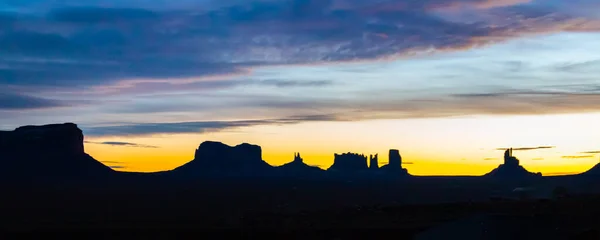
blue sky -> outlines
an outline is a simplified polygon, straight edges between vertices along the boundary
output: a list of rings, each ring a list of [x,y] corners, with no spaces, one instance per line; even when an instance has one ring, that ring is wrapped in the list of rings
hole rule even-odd
[[[20,125],[67,121],[77,122],[92,134],[118,134],[110,126],[123,130],[123,125],[174,123],[220,123],[227,128],[234,121],[251,124],[264,122],[345,121],[494,114],[542,114],[598,111],[600,107],[599,84],[597,76],[600,71],[599,16],[593,9],[598,5],[596,1],[486,0],[367,1],[363,0],[197,1],[86,1],[58,0],[22,1],[4,1],[0,6],[0,85],[0,127],[11,128]],[[181,130],[194,132],[203,128],[195,126]],[[161,133],[160,124],[147,134]]]
[[[502,161],[500,148],[511,147],[525,149],[517,154],[528,169],[551,174],[581,172],[597,163],[600,113],[600,3],[595,0],[208,0],[201,1],[182,0],[3,0],[0,5],[0,129],[11,129],[22,125],[76,122],[86,134],[86,151],[98,159],[126,171],[157,171],[171,169],[189,161],[200,141],[213,140],[234,144],[249,142],[262,145],[264,159],[275,166],[291,159],[292,153],[300,151],[309,164],[329,166],[334,152],[356,151],[384,155],[389,148],[399,148],[414,174],[484,174]]]

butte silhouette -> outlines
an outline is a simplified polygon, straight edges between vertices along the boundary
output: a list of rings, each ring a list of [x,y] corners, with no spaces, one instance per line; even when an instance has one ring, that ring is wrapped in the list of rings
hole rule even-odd
[[[193,160],[169,172],[173,174],[186,176],[203,175],[227,175],[231,174],[252,175],[262,175],[273,168],[262,159],[262,150],[260,146],[244,143],[233,147],[219,142],[207,141],[200,144],[196,152]]]
[[[528,171],[520,165],[520,161],[512,155],[512,148],[506,150],[504,154],[504,163],[499,165],[499,166],[490,172],[483,176],[495,178],[518,179],[536,177],[541,177],[541,173],[533,173]]]
[[[55,179],[97,179],[110,176],[114,171],[85,153],[84,148],[84,137],[82,131],[73,123],[38,126],[24,126],[11,131],[0,131],[0,160],[3,165],[0,169],[0,178],[11,181],[47,181]]]
[[[82,132],[74,123],[65,123],[39,126],[24,126],[11,131],[0,131],[0,160],[4,164],[0,171],[0,179],[11,181],[40,181],[56,179],[75,179],[79,180],[92,179],[96,180],[113,178],[117,172],[99,162],[84,152],[84,137]],[[306,164],[299,153],[294,154],[294,160],[279,167],[273,167],[262,159],[262,150],[260,146],[245,143],[235,146],[229,146],[219,142],[207,141],[199,145],[192,161],[170,171],[162,172],[176,176],[219,175],[278,176],[283,177],[287,176],[309,174],[326,175],[330,173],[345,174],[364,173],[374,175],[401,176],[410,176],[408,172],[402,165],[402,158],[398,150],[392,148],[389,152],[389,164],[379,167],[378,154],[368,156],[354,153],[334,154],[334,163],[327,171]],[[541,173],[533,173],[526,170],[512,153],[512,149],[507,149],[504,154],[504,162],[483,177],[510,179],[516,179],[541,177]],[[600,163],[586,172],[576,176],[600,176]]]

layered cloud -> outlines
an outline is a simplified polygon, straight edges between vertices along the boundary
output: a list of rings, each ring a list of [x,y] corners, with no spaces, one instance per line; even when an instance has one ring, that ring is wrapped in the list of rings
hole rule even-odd
[[[131,147],[148,148],[158,148],[157,146],[140,144],[127,142],[119,142],[111,141],[101,142],[97,142],[85,141],[85,143],[92,144],[97,144],[113,146]]]
[[[510,148],[499,148],[496,150],[502,150],[504,151],[508,149],[512,149],[514,151],[527,151],[534,150],[549,149],[556,148],[553,146],[538,146],[536,147],[528,147]]]
[[[465,72],[476,74],[484,64],[462,65],[469,68],[451,83],[446,82],[454,72],[447,71],[448,77],[438,83],[422,70],[419,81],[432,83],[418,91],[411,88],[420,83],[402,78],[396,75],[355,77],[359,71],[379,71],[374,67],[339,70],[353,73],[333,75],[316,71],[306,73],[289,70],[294,67],[327,66],[339,63],[369,64],[439,52],[458,52],[509,40],[541,34],[561,32],[594,32],[600,29],[598,17],[583,8],[593,6],[594,1],[581,0],[565,2],[536,0],[424,0],[420,1],[380,0],[300,0],[110,1],[13,1],[0,4],[0,89],[6,90],[0,96],[0,111],[18,110],[21,115],[5,114],[5,119],[44,117],[81,116],[78,120],[86,125],[90,134],[101,135],[200,132],[233,127],[313,121],[337,121],[391,118],[438,117],[476,114],[535,114],[600,111],[600,88],[571,91],[565,88],[554,91],[528,86],[509,86],[529,81],[526,77],[539,77],[535,73],[525,76],[506,76],[508,88],[479,89],[467,79]],[[569,62],[546,71],[558,72],[568,80],[575,73],[594,73],[597,69],[597,59],[583,62]],[[147,115],[155,113],[189,116],[189,120],[150,119]],[[26,114],[24,110],[39,109],[74,106],[71,110]],[[105,127],[95,127],[99,123],[123,118],[126,123]],[[295,115],[327,115],[327,118],[287,119]],[[219,121],[223,111],[231,112],[226,119],[262,119],[258,120]],[[502,73],[521,73],[522,64],[518,63]],[[93,99],[94,107],[78,106],[86,98]],[[441,84],[447,88],[442,92],[435,92]],[[375,80],[388,77],[386,85]],[[263,69],[275,69],[282,68],[265,74]],[[211,112],[207,117],[199,112]],[[154,126],[145,120],[158,122]],[[286,78],[295,74],[302,77]]]
[[[294,124],[302,122],[319,121],[330,121],[335,120],[334,116],[322,115],[316,115],[312,116],[300,116],[278,119],[256,120],[234,121],[214,121],[192,122],[158,123],[134,123],[108,126],[84,128],[85,134],[89,136],[137,136],[163,134],[196,133],[203,133],[235,128],[256,126],[261,125],[275,125]],[[131,145],[126,143],[122,144],[108,143],[114,145]]]
[[[9,93],[0,93],[0,110],[17,110],[38,109],[58,107],[65,106],[63,102],[56,100],[48,99],[25,95]]]
[[[560,158],[569,159],[577,159],[592,158],[595,156],[593,155],[575,155],[571,156],[563,156]]]
[[[174,8],[157,9],[149,2],[143,0],[128,6],[106,3],[113,8],[100,7],[94,1],[88,4],[65,1],[62,5],[50,0],[46,5],[39,3],[35,6],[45,6],[36,14],[6,13],[0,19],[0,24],[4,26],[0,32],[0,66],[0,84],[23,85],[79,86],[102,85],[112,82],[143,78],[150,79],[179,78],[238,73],[244,73],[245,69],[268,65],[318,63],[337,61],[373,60],[400,56],[417,52],[433,50],[460,50],[525,35],[561,31],[596,31],[599,27],[597,20],[561,12],[550,5],[522,0],[429,0],[425,1],[303,0],[255,1],[207,1],[200,5],[184,1],[173,1]],[[469,11],[469,18],[459,15]]]

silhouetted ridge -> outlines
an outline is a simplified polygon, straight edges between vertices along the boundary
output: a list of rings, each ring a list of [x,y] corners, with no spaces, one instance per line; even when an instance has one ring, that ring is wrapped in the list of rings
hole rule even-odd
[[[523,166],[519,165],[520,161],[516,157],[512,156],[512,149],[507,149],[504,154],[504,164],[501,164],[495,169],[483,176],[503,178],[511,178],[515,179],[529,177],[536,177],[541,176],[541,173],[534,173],[527,171]]]
[[[280,170],[282,170],[286,172],[286,173],[295,174],[313,173],[324,172],[321,168],[313,166],[310,166],[305,163],[303,159],[300,155],[300,153],[295,153],[294,156],[294,160],[277,168]]]
[[[600,163],[598,163],[591,168],[585,172],[584,172],[579,175],[589,176],[600,177]]]
[[[4,131],[0,132],[0,159],[3,165],[0,171],[5,178],[26,178],[32,179],[44,178],[51,179],[55,178],[82,177],[95,177],[105,175],[114,171],[113,170],[92,158],[84,152],[84,147],[83,143],[84,139],[82,131],[74,123],[65,123],[40,126],[28,126],[20,127],[12,131]]]
[[[271,169],[272,167],[262,160],[262,150],[260,146],[245,143],[232,147],[220,142],[205,141],[196,149],[194,160],[191,161],[173,170],[174,172],[181,173],[192,174],[206,172],[248,172],[265,171]]]

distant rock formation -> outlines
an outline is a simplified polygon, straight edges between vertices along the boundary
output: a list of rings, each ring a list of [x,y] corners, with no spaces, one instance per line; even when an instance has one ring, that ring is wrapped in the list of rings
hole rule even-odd
[[[582,176],[593,177],[600,177],[600,163],[598,163],[588,170],[587,171],[580,174],[578,174]]]
[[[512,155],[512,148],[508,149],[507,149],[504,154],[504,165],[508,167],[518,167],[520,163],[520,162],[517,158]]]
[[[378,154],[373,155],[375,156],[371,155],[370,154],[370,158],[369,169],[372,170],[377,170],[379,169]]]
[[[20,127],[12,131],[0,131],[0,160],[2,164],[0,168],[0,178],[17,179],[15,178],[47,179],[77,177],[79,178],[104,176],[115,171],[92,158],[84,152],[84,139],[82,131],[74,123],[65,123],[40,126],[26,126]]]
[[[402,167],[402,159],[398,149],[391,149],[389,152],[389,163],[381,168],[381,170],[387,173],[393,174],[404,175],[409,175],[407,170],[406,169]]]
[[[504,154],[504,163],[500,165],[495,169],[483,176],[492,177],[512,179],[517,179],[529,177],[541,177],[541,173],[534,173],[527,171],[523,166],[519,165],[520,161],[512,155],[512,148],[506,150]]]
[[[320,167],[310,166],[305,163],[303,159],[300,155],[300,153],[294,153],[294,160],[291,162],[278,167],[277,170],[282,170],[289,174],[303,174],[310,173],[323,172],[323,171]]]
[[[272,167],[264,161],[262,159],[262,150],[260,146],[245,143],[232,147],[220,142],[205,141],[196,149],[194,160],[191,161],[173,170],[171,172],[190,174],[199,174],[203,172],[250,172],[257,173],[272,169]]]
[[[389,167],[396,168],[402,168],[402,159],[398,149],[391,149],[389,152]]]
[[[365,155],[361,154],[352,153],[348,152],[349,153],[338,154],[334,154],[334,162],[332,166],[327,170],[340,171],[359,171],[368,170],[367,162],[367,158]]]

